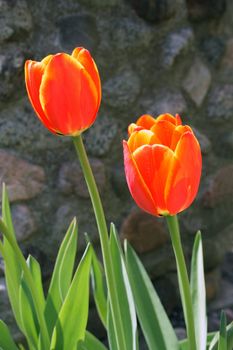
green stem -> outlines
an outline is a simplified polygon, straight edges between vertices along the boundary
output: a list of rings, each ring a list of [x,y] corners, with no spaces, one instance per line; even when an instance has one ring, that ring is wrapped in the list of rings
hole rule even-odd
[[[85,149],[81,135],[78,136],[73,138],[74,143],[75,147],[84,175],[87,184],[95,214],[97,224],[99,233],[102,251],[104,267],[106,275],[107,286],[108,288],[110,305],[113,317],[113,323],[119,350],[127,350],[125,342],[123,324],[122,326],[120,307],[117,294],[117,287],[113,272],[112,262],[109,247],[109,242],[108,231],[105,217],[102,205],[97,187],[90,165]]]
[[[11,235],[7,227],[4,222],[0,219],[0,230],[3,234],[11,246],[18,259],[22,269],[25,275],[25,278],[30,288],[33,300],[37,314],[41,332],[41,338],[42,344],[44,349],[49,349],[50,345],[49,335],[48,332],[43,313],[43,310],[41,309],[39,301],[37,297],[38,294],[32,277],[27,264],[21,251],[16,241]],[[0,248],[3,254],[4,254],[4,247],[1,242]]]
[[[176,260],[177,270],[178,276],[179,286],[184,314],[187,331],[187,335],[189,343],[189,350],[196,350],[196,344],[194,323],[193,310],[191,296],[189,280],[186,265],[184,256],[182,246],[180,235],[178,220],[177,215],[173,216],[166,216],[168,226],[170,233],[173,248]]]

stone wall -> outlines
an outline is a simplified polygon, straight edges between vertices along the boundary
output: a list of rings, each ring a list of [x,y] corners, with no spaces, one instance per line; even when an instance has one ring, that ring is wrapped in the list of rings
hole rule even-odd
[[[0,179],[6,182],[9,191],[17,236],[25,253],[31,252],[41,262],[45,281],[49,278],[58,246],[72,217],[76,214],[79,224],[79,251],[83,250],[85,244],[83,233],[87,231],[98,248],[99,242],[91,205],[79,165],[70,139],[63,137],[55,137],[42,127],[31,107],[26,96],[23,72],[24,61],[28,58],[39,60],[48,54],[62,51],[71,52],[75,46],[84,46],[90,50],[98,65],[102,81],[103,96],[101,108],[96,123],[84,136],[86,145],[100,190],[108,220],[116,223],[122,238],[128,238],[142,258],[163,300],[170,312],[177,302],[173,292],[176,287],[175,267],[168,234],[163,220],[153,218],[137,209],[127,190],[123,170],[122,139],[126,137],[127,125],[137,119],[141,114],[150,113],[156,116],[163,112],[180,113],[184,123],[190,124],[195,130],[200,141],[203,154],[203,172],[199,194],[194,204],[180,216],[186,255],[190,258],[192,244],[196,230],[201,229],[203,233],[208,297],[215,298],[219,284],[219,267],[227,250],[232,250],[233,236],[233,164],[232,160],[233,140],[233,1],[226,0],[127,0],[0,0]],[[2,268],[0,275],[0,317],[11,323],[7,302]]]

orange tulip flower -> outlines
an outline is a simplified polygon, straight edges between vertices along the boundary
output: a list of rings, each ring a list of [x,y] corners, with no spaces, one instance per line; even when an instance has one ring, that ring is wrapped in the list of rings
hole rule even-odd
[[[40,62],[29,60],[25,62],[25,77],[27,92],[31,103],[36,113],[44,126],[54,133],[63,135],[74,136],[78,135],[94,123],[100,105],[101,97],[101,86],[99,74],[95,63],[88,50],[80,47],[73,50],[71,56],[65,53],[61,53],[47,56]]]
[[[131,124],[128,129],[129,135],[128,141],[123,141],[124,151],[124,161],[127,183],[132,196],[139,207],[151,214],[156,216],[165,215],[175,215],[190,206],[196,196],[200,180],[202,164],[201,150],[198,142],[191,128],[187,125],[183,126],[179,115],[173,116],[169,114],[163,114],[156,118],[156,119],[149,115],[144,115],[139,118],[136,124]]]

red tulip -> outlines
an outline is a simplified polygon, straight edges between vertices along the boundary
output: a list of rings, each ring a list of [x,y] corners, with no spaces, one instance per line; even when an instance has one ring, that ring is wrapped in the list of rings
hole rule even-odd
[[[28,60],[25,64],[25,77],[27,92],[31,103],[41,122],[53,133],[72,136],[76,136],[91,126],[94,122],[100,105],[101,97],[101,86],[99,74],[95,63],[88,50],[81,48],[75,48],[71,55],[65,53],[61,53],[47,56],[40,62]]]
[[[198,142],[192,130],[189,126],[183,126],[179,115],[173,116],[169,114],[163,114],[155,119],[149,115],[144,115],[139,118],[136,124],[131,124],[128,129],[129,133],[129,137],[128,141],[123,141],[124,149],[124,161],[127,183],[132,196],[139,207],[151,214],[156,216],[165,215],[174,215],[189,207],[195,198],[199,186],[202,164],[201,150]]]

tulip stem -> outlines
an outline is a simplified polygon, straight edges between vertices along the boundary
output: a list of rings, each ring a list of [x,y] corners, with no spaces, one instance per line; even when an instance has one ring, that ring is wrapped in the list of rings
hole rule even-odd
[[[73,138],[74,145],[82,168],[89,192],[91,199],[95,215],[99,233],[100,239],[103,258],[104,267],[106,276],[107,286],[109,293],[110,308],[111,308],[113,318],[113,322],[118,348],[120,350],[128,350],[125,343],[124,331],[121,319],[121,315],[119,302],[117,294],[117,287],[113,271],[113,266],[109,246],[109,238],[107,226],[104,212],[98,190],[92,171],[86,152],[81,135]]]
[[[192,303],[190,287],[188,275],[181,241],[179,226],[178,219],[176,215],[172,216],[166,216],[168,226],[170,234],[176,261],[178,277],[179,286],[184,315],[187,331],[187,336],[189,344],[189,350],[196,350],[196,342],[195,335],[194,320]]]

